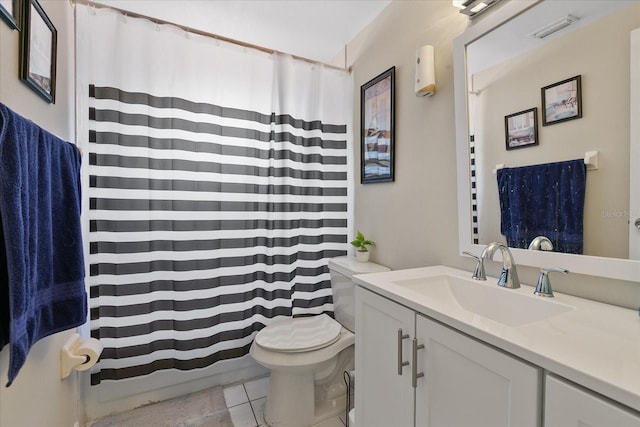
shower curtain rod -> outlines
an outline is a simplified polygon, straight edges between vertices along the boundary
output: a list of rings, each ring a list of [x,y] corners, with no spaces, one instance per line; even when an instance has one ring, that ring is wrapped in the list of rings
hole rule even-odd
[[[270,54],[277,53],[277,50],[249,43],[223,36],[201,30],[180,24],[152,17],[142,14],[130,11],[113,6],[96,3],[90,0],[69,0],[73,4],[80,4],[100,9],[110,9],[118,12],[126,16],[148,20],[157,25],[170,25],[183,30],[188,33],[196,34],[202,36],[211,38],[225,42],[256,50]],[[337,70],[351,72],[350,68],[341,67],[315,60],[310,59],[296,55],[280,52],[288,55],[295,59]],[[345,47],[345,66],[346,64],[346,45]]]

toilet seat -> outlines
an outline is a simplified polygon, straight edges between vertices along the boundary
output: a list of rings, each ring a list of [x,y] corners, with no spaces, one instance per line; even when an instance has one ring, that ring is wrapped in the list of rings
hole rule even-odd
[[[273,351],[291,353],[312,351],[326,347],[334,343],[339,339],[342,326],[332,318],[325,314],[318,315],[320,316],[279,319],[262,329],[255,337],[255,343],[262,348]]]

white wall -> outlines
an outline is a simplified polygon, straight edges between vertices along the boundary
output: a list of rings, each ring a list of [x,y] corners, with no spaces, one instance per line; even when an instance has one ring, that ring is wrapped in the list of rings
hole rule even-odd
[[[407,1],[395,0],[374,21],[347,46],[347,62],[354,70],[354,152],[357,168],[360,161],[360,91],[360,86],[390,67],[396,65],[396,182],[362,185],[357,181],[355,185],[355,228],[362,231],[378,244],[372,253],[372,261],[397,269],[442,264],[471,271],[476,263],[470,258],[460,256],[458,250],[456,165],[453,81],[452,40],[469,26],[484,19],[482,15],[471,22],[447,1]],[[612,280],[575,274],[554,278],[554,287],[556,291],[630,308],[640,307],[640,283]],[[430,98],[418,98],[413,94],[414,60],[415,48],[425,44],[432,44],[435,48],[437,94]],[[519,266],[518,270],[521,281],[526,284],[536,285],[539,268]],[[501,264],[490,261],[486,266],[488,275],[498,276]]]
[[[372,260],[396,269],[454,262],[457,257],[457,231],[456,172],[453,87],[452,40],[466,28],[469,20],[447,1],[393,1],[370,26],[347,46],[348,62],[353,67],[354,83],[354,148],[356,169],[355,198],[355,227],[378,244],[372,253]],[[395,64],[396,68],[395,130],[395,183],[361,184],[359,179],[360,151],[360,86]],[[416,97],[414,93],[415,50],[426,43],[434,46],[437,93],[431,97]]]
[[[59,379],[59,350],[74,330],[56,334],[35,344],[17,378],[10,387],[6,388],[9,357],[9,349],[7,345],[0,353],[0,426],[7,427],[72,427],[78,418],[78,382],[76,374],[63,381]],[[32,120],[47,130],[68,141],[75,141],[74,122],[73,10],[68,1],[39,0],[58,32],[57,85],[55,105],[48,104],[19,80],[19,33],[11,30],[0,20],[0,101],[18,113]]]

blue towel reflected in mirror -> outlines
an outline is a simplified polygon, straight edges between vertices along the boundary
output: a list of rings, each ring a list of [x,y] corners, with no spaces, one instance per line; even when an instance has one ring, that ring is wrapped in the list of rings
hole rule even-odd
[[[546,236],[551,240],[555,251],[559,252],[579,254],[583,254],[583,223],[586,182],[586,167],[583,159],[528,166],[502,169],[497,171],[497,178],[501,215],[501,233],[505,236],[509,247],[526,248],[536,236]]]

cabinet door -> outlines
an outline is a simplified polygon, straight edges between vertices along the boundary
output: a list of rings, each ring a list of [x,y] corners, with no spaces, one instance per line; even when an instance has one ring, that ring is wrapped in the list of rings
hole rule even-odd
[[[414,396],[410,378],[411,366],[402,366],[402,375],[398,375],[398,330],[410,336],[401,340],[402,361],[410,361],[411,340],[414,336],[415,315],[413,311],[364,289],[356,286],[356,331],[355,364],[356,375],[355,388],[355,423],[357,427],[413,427],[414,417]]]
[[[545,389],[545,427],[628,427],[640,427],[640,415],[613,404],[597,396],[559,379],[553,376],[547,375]]]
[[[480,427],[523,426],[539,427],[541,422],[540,407],[540,393],[541,373],[539,368],[532,366],[418,314],[416,324],[416,334],[419,344],[424,344],[424,349],[418,350],[417,370],[425,375],[417,380],[416,397],[416,426],[452,427],[469,426]]]

